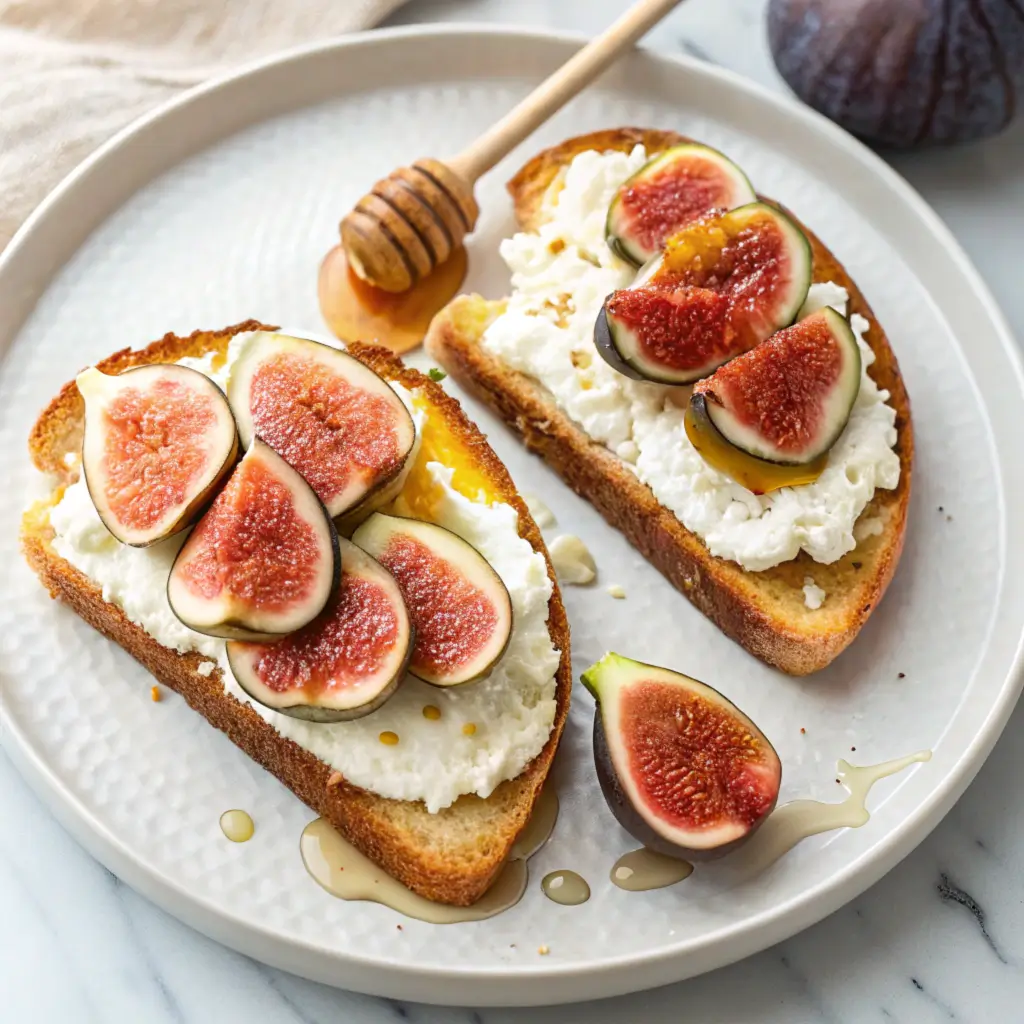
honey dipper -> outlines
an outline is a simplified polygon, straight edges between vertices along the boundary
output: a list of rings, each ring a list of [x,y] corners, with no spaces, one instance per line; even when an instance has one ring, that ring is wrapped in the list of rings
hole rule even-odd
[[[341,222],[341,240],[350,267],[361,279],[386,292],[404,292],[446,260],[475,225],[480,211],[473,195],[473,184],[534,130],[553,115],[681,1],[677,0],[639,0],[618,21],[580,50],[514,108],[463,151],[445,162],[430,158],[420,159],[377,182]]]

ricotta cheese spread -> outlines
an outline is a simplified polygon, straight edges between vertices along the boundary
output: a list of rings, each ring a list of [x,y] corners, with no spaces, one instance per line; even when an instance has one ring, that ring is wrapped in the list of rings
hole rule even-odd
[[[850,319],[861,349],[863,371],[860,390],[847,427],[829,454],[828,466],[817,481],[759,496],[708,465],[691,446],[683,428],[684,402],[679,401],[680,389],[630,380],[606,364],[593,345],[593,325],[606,295],[631,283],[636,271],[608,248],[604,235],[606,211],[618,187],[647,161],[643,146],[629,153],[588,151],[578,155],[544,198],[544,222],[536,233],[518,233],[502,243],[501,252],[512,273],[512,292],[505,311],[487,328],[481,344],[508,366],[534,378],[550,392],[561,409],[591,437],[623,459],[684,526],[702,538],[713,555],[735,561],[748,570],[763,570],[795,558],[803,549],[817,562],[831,563],[856,546],[855,524],[877,488],[896,488],[900,472],[894,410],[887,404],[888,392],[878,388],[866,371],[875,358],[864,339],[869,323],[857,314]],[[801,316],[829,304],[845,315],[848,298],[846,290],[831,282],[813,283]]]
[[[280,714],[253,701],[240,689],[227,664],[224,641],[189,630],[174,616],[166,597],[166,581],[185,534],[146,548],[131,548],[116,541],[101,523],[82,479],[71,485],[51,513],[55,551],[101,587],[103,596],[162,644],[180,652],[196,651],[219,663],[227,692],[249,705],[281,735],[291,739],[342,774],[347,781],[388,798],[422,800],[432,813],[449,805],[465,792],[487,797],[500,782],[517,776],[547,743],[556,713],[555,674],[560,658],[547,629],[548,603],[552,591],[545,560],[518,533],[517,512],[508,504],[470,501],[451,486],[452,470],[435,461],[426,467],[441,493],[434,521],[458,534],[482,553],[505,583],[513,605],[513,631],[505,654],[486,680],[447,690],[431,687],[408,675],[388,703],[368,717],[331,725],[314,724]],[[223,386],[248,335],[233,338],[225,365],[214,372],[209,359],[181,360],[207,374]],[[386,746],[378,738],[383,730],[397,733],[400,743]],[[422,711],[427,704],[441,709],[440,719],[427,720]],[[410,392],[392,384],[411,408]]]

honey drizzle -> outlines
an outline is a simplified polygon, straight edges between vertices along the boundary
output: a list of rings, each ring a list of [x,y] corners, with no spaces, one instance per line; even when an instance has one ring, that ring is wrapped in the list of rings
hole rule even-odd
[[[430,901],[414,893],[387,874],[353,847],[323,818],[315,819],[306,826],[300,839],[300,851],[304,865],[313,879],[328,892],[341,899],[380,903],[409,917],[435,924],[448,924],[482,920],[496,915],[518,903],[525,891],[528,879],[527,860],[546,843],[554,827],[558,812],[558,799],[553,791],[543,790],[529,822],[511,848],[508,859],[495,882],[479,901],[468,907],[453,906]]]

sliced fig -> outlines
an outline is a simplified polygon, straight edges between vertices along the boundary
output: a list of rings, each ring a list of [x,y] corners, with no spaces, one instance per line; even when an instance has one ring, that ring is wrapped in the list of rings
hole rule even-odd
[[[236,680],[249,695],[263,705],[290,716],[319,723],[330,723],[366,716],[382,705],[395,691],[405,671],[412,649],[413,629],[397,582],[381,565],[354,544],[339,537],[342,568],[340,582],[325,610],[304,628],[271,645],[232,640],[227,643],[228,660]]]
[[[305,477],[334,518],[359,510],[366,515],[387,498],[384,489],[401,477],[415,442],[415,425],[407,408],[389,384],[355,358],[329,345],[276,333],[259,332],[251,336],[232,368],[227,393],[237,420],[242,443],[247,446],[256,434]]]
[[[727,296],[708,289],[683,286],[675,289],[648,287],[621,290],[610,295],[598,316],[595,326],[595,346],[609,364],[629,378],[667,384],[685,384],[703,376],[728,359],[743,345],[730,321],[731,304]]]
[[[825,469],[829,452],[847,424],[861,384],[861,358],[857,340],[846,318],[827,306],[733,360],[694,387],[683,424],[693,445],[708,463],[758,493],[815,480]]]
[[[487,675],[506,649],[512,630],[512,605],[503,581],[479,552],[459,536],[439,526],[422,521],[375,513],[354,532],[352,540],[377,560],[395,577],[404,597],[416,635],[408,670],[427,683],[444,687],[473,682]]]
[[[610,247],[629,262],[639,266],[660,252],[666,239],[689,223],[714,211],[728,210],[756,201],[756,193],[742,170],[720,152],[695,142],[672,147],[650,160],[620,187],[609,208],[606,223],[606,236]]]
[[[214,636],[257,641],[277,638],[305,627],[322,612],[337,585],[340,569],[339,542],[333,523],[313,489],[279,454],[257,438],[177,555],[166,586],[169,603],[176,616],[189,628]]]
[[[643,268],[631,288],[615,292],[607,299],[595,325],[595,346],[608,363],[628,377],[668,384],[689,384],[760,343],[779,329],[792,323],[807,296],[811,277],[811,251],[805,236],[786,214],[766,204],[753,203],[724,214],[697,221],[668,240],[664,253]]]
[[[776,805],[781,783],[781,763],[774,749],[754,723],[718,691],[688,676],[610,653],[584,672],[581,680],[598,701],[594,725],[595,760],[602,791],[615,817],[638,841],[658,852],[690,860],[711,859],[725,854],[745,841],[764,821]]]
[[[86,484],[101,520],[116,539],[131,546],[146,546],[182,531],[194,521],[232,466],[238,453],[238,436],[225,394],[203,373],[177,364],[146,364],[112,376],[90,366],[75,381],[86,405],[82,464]]]

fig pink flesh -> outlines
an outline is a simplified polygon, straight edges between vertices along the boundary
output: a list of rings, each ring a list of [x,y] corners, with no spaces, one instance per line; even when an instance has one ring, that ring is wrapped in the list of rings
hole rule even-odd
[[[737,230],[725,219],[692,225],[682,234],[682,244],[677,246],[675,237],[669,242],[665,268],[650,284],[661,287],[694,286],[711,290],[727,297],[729,301],[728,319],[733,329],[749,349],[765,336],[766,313],[772,313],[784,298],[791,284],[791,268],[786,239],[776,221],[766,214],[746,223]],[[726,234],[725,225],[734,229]]]
[[[404,457],[394,423],[394,409],[385,398],[356,387],[314,359],[290,353],[277,355],[263,362],[253,375],[250,387],[250,405],[254,432],[304,476],[322,501],[328,504],[355,480],[371,484],[396,474]]]
[[[729,323],[729,299],[708,289],[684,287],[674,291],[648,287],[618,291],[608,299],[607,313],[635,333],[641,356],[657,365],[681,371],[694,370],[719,362],[730,354],[736,343],[735,334]]]
[[[722,169],[710,160],[691,155],[685,161],[675,161],[653,175],[644,175],[622,190],[619,199],[621,213],[637,241],[648,251],[656,252],[670,234],[686,224],[719,208],[727,208],[732,205],[733,183],[725,177]]]
[[[428,546],[407,535],[392,537],[378,559],[397,580],[416,631],[411,668],[425,670],[434,675],[449,673],[477,657],[493,637],[499,618],[498,612],[490,598],[447,561],[433,553]]]
[[[821,398],[836,384],[843,369],[843,353],[823,312],[805,318],[797,324],[779,332],[751,351],[730,362],[696,385],[695,391],[708,394],[709,399],[727,408],[740,421],[754,428],[783,452],[801,452],[818,433],[825,413]]]
[[[261,461],[248,459],[239,465],[187,542],[195,552],[181,568],[180,578],[195,595],[212,600],[226,593],[241,601],[271,611],[281,611],[309,597],[315,588],[321,556],[315,529],[297,513],[291,491]]]
[[[266,687],[279,693],[299,689],[315,694],[343,689],[360,683],[376,674],[401,640],[399,622],[389,595],[376,583],[352,574],[344,574],[338,599],[317,619],[308,626],[277,643],[268,645],[252,644],[240,645],[255,654],[255,674]]]
[[[651,680],[630,684],[621,695],[620,723],[628,754],[630,774],[643,800],[664,821],[687,832],[720,827],[724,821],[733,821],[749,829],[771,810],[777,795],[776,759],[770,748],[740,720],[716,704],[692,692]]]
[[[192,486],[208,467],[209,455],[200,440],[218,422],[214,399],[171,379],[160,379],[145,391],[130,386],[120,390],[104,411],[103,459],[106,476],[104,487],[109,509],[119,522],[134,530],[144,530],[157,524],[171,508],[183,505],[190,499]]]

